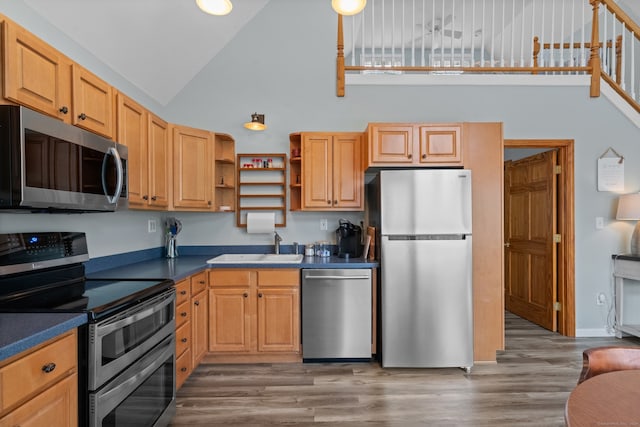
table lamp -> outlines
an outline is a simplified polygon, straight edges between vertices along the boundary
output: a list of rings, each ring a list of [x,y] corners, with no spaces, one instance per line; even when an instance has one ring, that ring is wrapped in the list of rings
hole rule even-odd
[[[640,220],[640,197],[640,193],[635,193],[631,194],[621,195],[618,202],[618,207],[616,217],[617,220],[636,220],[637,222],[631,237],[630,246],[630,252],[634,255],[640,255]]]

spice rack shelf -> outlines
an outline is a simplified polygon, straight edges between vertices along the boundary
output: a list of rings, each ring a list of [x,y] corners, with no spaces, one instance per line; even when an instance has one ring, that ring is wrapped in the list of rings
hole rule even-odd
[[[286,227],[286,216],[287,204],[286,200],[287,156],[282,153],[254,154],[238,154],[236,164],[237,168],[237,183],[238,189],[236,197],[236,222],[238,227],[246,227],[246,214],[251,211],[271,211],[275,213],[277,227]]]

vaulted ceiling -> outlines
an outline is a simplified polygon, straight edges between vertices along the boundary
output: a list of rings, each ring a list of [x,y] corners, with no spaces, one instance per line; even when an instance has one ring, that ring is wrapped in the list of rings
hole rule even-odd
[[[200,11],[193,0],[20,0],[45,19],[163,106],[168,104],[206,64],[210,62],[222,48],[270,2],[279,0],[233,0],[234,8],[230,15],[220,17],[206,14]],[[621,7],[637,20],[640,16],[640,0],[617,0]]]

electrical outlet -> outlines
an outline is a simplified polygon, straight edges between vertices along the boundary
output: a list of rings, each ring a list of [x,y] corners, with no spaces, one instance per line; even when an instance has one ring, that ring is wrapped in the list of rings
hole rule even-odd
[[[326,231],[327,229],[328,231],[328,220],[326,219],[321,219],[320,222],[320,230]]]
[[[603,229],[604,227],[604,221],[603,217],[596,217],[595,220],[595,225],[596,229]]]
[[[606,296],[605,294],[601,292],[602,293],[597,294],[596,304],[599,305],[604,305],[606,302]]]
[[[156,220],[154,219],[149,219],[148,222],[148,233],[154,233],[157,231],[156,224]]]

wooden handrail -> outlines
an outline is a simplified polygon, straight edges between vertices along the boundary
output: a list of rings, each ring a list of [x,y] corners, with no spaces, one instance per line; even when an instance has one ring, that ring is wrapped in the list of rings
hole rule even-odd
[[[634,22],[614,1],[610,0],[599,0],[611,13],[615,14],[618,19],[627,29],[635,34],[637,39],[640,37],[640,25]]]

